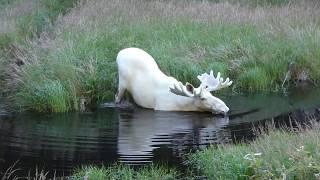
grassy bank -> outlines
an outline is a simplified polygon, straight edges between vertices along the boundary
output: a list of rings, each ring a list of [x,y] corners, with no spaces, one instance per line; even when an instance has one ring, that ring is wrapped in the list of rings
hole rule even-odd
[[[269,0],[263,1],[248,0],[238,3],[231,1],[148,1],[141,0],[129,1],[108,1],[96,0],[94,1],[82,1],[68,13],[57,20],[51,30],[42,29],[40,35],[13,52],[17,55],[23,49],[24,54],[23,59],[24,65],[14,68],[9,77],[11,86],[7,86],[8,91],[13,92],[14,100],[21,109],[59,112],[75,110],[79,110],[79,99],[83,97],[94,103],[98,103],[113,100],[117,84],[117,76],[115,60],[118,51],[124,48],[134,46],[144,49],[153,56],[164,72],[184,82],[188,81],[198,86],[196,75],[212,69],[216,72],[221,71],[224,77],[228,76],[234,80],[233,91],[275,91],[279,90],[288,69],[288,63],[295,62],[291,75],[292,80],[305,79],[312,82],[317,83],[320,76],[320,31],[319,27],[320,13],[319,2],[310,0],[300,1],[279,1]],[[36,27],[32,32],[39,32]]]
[[[312,129],[301,129],[297,131],[271,130],[262,133],[257,140],[248,144],[228,145],[221,145],[217,147],[212,147],[205,150],[196,152],[190,156],[189,161],[191,167],[198,170],[198,173],[204,175],[210,179],[311,179],[318,179],[320,174],[320,141],[320,123],[314,123]]]
[[[2,24],[0,28],[0,45],[1,63],[10,63],[5,61],[9,61],[10,57],[16,55],[9,50],[12,50],[10,46],[16,46],[29,45],[26,41],[27,39],[38,38],[43,31],[48,31],[59,15],[62,15],[68,11],[74,4],[77,0],[69,0],[65,1],[57,0],[24,0],[26,1],[18,0],[14,0],[10,1],[6,0],[2,0],[0,3],[0,20]]]
[[[139,169],[131,167],[127,165],[117,164],[108,167],[86,166],[75,170],[74,173],[67,177],[56,177],[55,172],[53,177],[49,177],[49,172],[47,172],[36,169],[35,172],[29,172],[28,176],[24,177],[20,177],[16,174],[22,169],[16,169],[17,164],[15,162],[8,170],[3,173],[5,174],[0,174],[1,180],[22,179],[37,179],[41,180],[50,179],[56,180],[60,179],[81,180],[110,180],[108,179],[117,180],[131,180],[136,179],[143,180],[147,180],[151,179],[156,180],[172,180],[176,179],[181,175],[175,169],[171,168],[171,169],[163,166],[157,165],[150,165],[143,167],[139,168]]]
[[[4,0],[0,2],[0,21],[2,24],[0,28],[0,88],[0,95],[12,101],[7,104],[12,108],[16,108],[20,106],[17,99],[14,98],[19,91],[19,88],[23,86],[20,82],[24,79],[19,78],[24,75],[22,66],[29,63],[30,61],[35,62],[35,57],[28,48],[32,44],[37,43],[38,40],[42,38],[43,34],[47,34],[53,31],[53,27],[56,20],[59,16],[63,15],[76,4],[77,0],[69,0],[65,1],[57,0],[16,0],[10,1]],[[53,111],[62,111],[59,108]],[[58,101],[52,100],[53,104]],[[47,100],[51,102],[52,98]],[[11,104],[16,102],[18,104]],[[48,103],[46,99],[46,103]]]
[[[120,180],[124,179],[128,180],[133,179],[145,180],[149,179],[162,180],[170,180],[177,179],[179,174],[176,170],[154,165],[145,167],[138,170],[135,170],[131,167],[123,165],[114,165],[116,166],[106,167],[85,167],[79,170],[76,170],[71,179],[77,180],[84,179],[88,179],[103,180],[107,179]]]

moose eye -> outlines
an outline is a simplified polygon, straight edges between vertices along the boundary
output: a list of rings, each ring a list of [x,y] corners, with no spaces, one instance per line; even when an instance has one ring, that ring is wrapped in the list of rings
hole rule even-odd
[[[203,101],[207,98],[200,98],[201,101]]]

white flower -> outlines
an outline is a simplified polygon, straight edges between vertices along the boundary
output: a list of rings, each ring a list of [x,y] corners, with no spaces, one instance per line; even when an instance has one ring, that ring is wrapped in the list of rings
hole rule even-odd
[[[300,152],[300,151],[304,150],[304,146],[300,146],[299,148],[296,148],[296,151]]]
[[[252,161],[253,160],[255,160],[255,156],[260,156],[263,154],[261,153],[257,153],[251,154],[249,153],[245,155],[244,158],[244,159]]]
[[[313,167],[314,165],[313,161],[312,163],[311,161],[308,165],[308,167]]]
[[[244,157],[244,159],[252,161],[253,159],[254,161],[254,156],[251,154],[246,154]]]
[[[261,156],[263,154],[261,153],[255,153],[254,156]]]

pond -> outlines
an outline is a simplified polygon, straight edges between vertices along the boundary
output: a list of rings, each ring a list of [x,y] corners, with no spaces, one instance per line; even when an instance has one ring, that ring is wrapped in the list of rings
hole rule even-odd
[[[138,165],[151,163],[166,162],[170,165],[177,165],[181,164],[183,156],[193,150],[206,147],[211,144],[228,143],[234,143],[240,140],[246,141],[255,138],[251,128],[270,120],[279,124],[293,123],[288,120],[308,121],[310,117],[319,116],[320,99],[319,95],[320,89],[301,89],[293,90],[287,94],[256,94],[225,96],[221,98],[229,105],[231,111],[228,116],[215,116],[209,113],[173,112],[165,112],[142,109],[137,107],[128,107],[116,108],[109,104],[102,105],[96,112],[86,113],[66,113],[54,114],[22,113],[14,115],[0,115],[0,174],[17,161],[17,167],[21,169],[20,173],[25,175],[36,168],[56,173],[56,175],[69,175],[75,167],[91,164],[99,165],[120,162],[132,165]]]

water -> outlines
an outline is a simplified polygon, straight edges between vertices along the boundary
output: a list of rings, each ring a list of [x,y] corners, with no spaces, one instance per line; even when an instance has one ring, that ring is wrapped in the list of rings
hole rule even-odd
[[[26,175],[30,169],[32,171],[36,168],[54,172],[58,175],[69,175],[75,167],[88,164],[110,164],[116,162],[121,162],[133,165],[147,164],[153,162],[166,162],[170,164],[180,164],[184,154],[193,150],[206,147],[211,144],[228,143],[233,143],[239,140],[251,140],[254,136],[251,127],[269,120],[279,123],[289,123],[288,119],[308,120],[307,116],[319,116],[319,111],[315,108],[320,107],[319,89],[305,89],[291,92],[287,96],[276,94],[239,95],[221,98],[230,106],[231,111],[228,116],[215,116],[209,113],[171,112],[165,112],[149,110],[133,107],[114,108],[107,104],[95,112],[87,113],[44,114],[30,113],[23,113],[12,116],[6,115],[0,115],[0,173],[4,172],[8,167],[18,160],[17,167],[22,168],[19,173]]]

